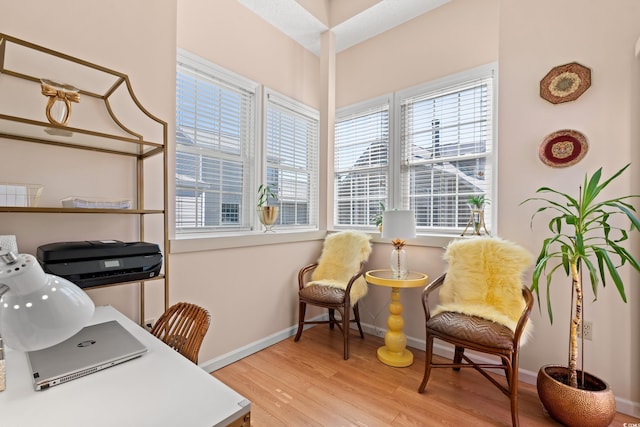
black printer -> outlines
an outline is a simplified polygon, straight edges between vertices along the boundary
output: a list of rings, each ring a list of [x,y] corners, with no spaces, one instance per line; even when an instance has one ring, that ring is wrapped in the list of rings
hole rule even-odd
[[[157,244],[142,242],[133,242],[127,243],[114,240],[90,241],[61,242],[42,245],[37,248],[37,258],[45,272],[62,277],[84,288],[122,282],[143,280],[152,278],[158,275],[162,266],[162,254]]]

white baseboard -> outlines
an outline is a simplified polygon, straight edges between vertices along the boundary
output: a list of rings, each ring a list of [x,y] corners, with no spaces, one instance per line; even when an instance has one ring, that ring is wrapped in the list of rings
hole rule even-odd
[[[215,358],[199,364],[200,367],[207,372],[212,372],[288,338],[296,334],[297,325],[295,325]],[[616,407],[618,412],[635,417],[640,417],[640,403],[616,397]],[[453,346],[446,345],[439,343],[434,343],[434,353],[441,357],[452,358],[454,351]],[[527,384],[536,385],[537,373],[528,370],[519,369],[519,380]],[[384,337],[386,330],[371,324],[361,323],[364,332],[375,336]],[[407,336],[407,346],[418,350],[425,351],[426,345],[425,340]],[[474,359],[484,363],[494,363],[495,361],[477,353],[473,353]],[[313,320],[327,320],[328,316],[326,314],[315,317]],[[495,373],[502,375],[505,373],[501,370],[495,370]],[[352,328],[356,327],[352,324]]]
[[[297,324],[259,340],[207,361],[199,364],[202,369],[210,373],[250,355],[266,348],[283,340],[287,339],[295,334],[297,330]],[[307,320],[318,321],[328,319],[328,315],[324,314]],[[305,326],[305,330],[314,325]]]

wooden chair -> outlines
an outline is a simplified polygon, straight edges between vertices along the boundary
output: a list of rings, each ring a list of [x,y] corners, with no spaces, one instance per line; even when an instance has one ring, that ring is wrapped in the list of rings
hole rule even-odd
[[[423,393],[429,380],[431,369],[449,367],[457,371],[461,368],[473,368],[484,376],[510,399],[512,424],[518,427],[518,369],[519,347],[526,339],[528,319],[533,305],[533,296],[528,288],[521,286],[520,275],[531,262],[530,253],[512,243],[493,238],[475,238],[464,241],[457,241],[448,246],[445,257],[449,262],[449,270],[431,283],[423,290],[422,299],[426,322],[426,355],[424,376],[417,392]],[[453,345],[455,349],[452,363],[437,363],[433,361],[433,351],[434,337]],[[465,349],[498,357],[497,363],[477,363],[464,354]],[[506,378],[506,386],[488,374],[486,368],[504,370]],[[440,287],[440,302],[432,314],[429,305],[430,294]],[[468,281],[460,288],[458,281]],[[463,270],[472,270],[471,276]],[[500,300],[496,309],[495,300]],[[468,258],[469,253],[474,259]]]
[[[344,360],[349,359],[349,349],[350,323],[356,323],[361,338],[364,338],[358,307],[358,300],[367,293],[367,284],[363,276],[365,264],[371,251],[370,236],[365,233],[353,231],[345,231],[331,234],[326,238],[321,256],[318,262],[304,267],[299,270],[298,277],[299,314],[297,331],[294,341],[298,342],[301,337],[305,324],[328,324],[331,330],[336,324],[343,334]],[[307,304],[328,308],[328,320],[305,321]],[[336,318],[335,311],[340,312],[340,318]],[[354,319],[349,318],[353,309]]]
[[[180,302],[168,308],[161,316],[151,329],[151,334],[155,336],[193,362],[197,364],[199,351],[204,337],[209,327],[210,321],[210,316],[207,310],[194,304],[184,302]]]

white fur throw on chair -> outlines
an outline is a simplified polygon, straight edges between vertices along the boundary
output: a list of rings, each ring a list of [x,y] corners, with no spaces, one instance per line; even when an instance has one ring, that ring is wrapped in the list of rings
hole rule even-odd
[[[444,258],[449,264],[447,274],[439,293],[439,304],[432,315],[445,311],[451,311],[481,317],[503,325],[514,331],[525,305],[522,295],[521,275],[532,263],[532,255],[525,249],[511,242],[493,237],[477,237],[469,239],[461,239],[451,242],[445,251]],[[523,344],[531,330],[531,322],[527,322],[521,342]]]
[[[326,236],[322,253],[319,259],[317,268],[312,273],[311,282],[306,283],[306,287],[313,284],[345,289],[351,277],[358,272],[362,262],[367,261],[371,252],[370,237],[367,233],[353,231],[343,231]],[[353,284],[350,295],[352,305],[367,293],[367,283],[362,275]]]

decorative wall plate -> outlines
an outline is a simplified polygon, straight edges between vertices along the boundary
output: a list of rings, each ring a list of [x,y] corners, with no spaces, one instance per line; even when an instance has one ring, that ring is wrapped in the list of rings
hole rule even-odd
[[[551,103],[556,104],[575,100],[585,92],[591,86],[591,70],[578,63],[574,62],[553,68],[540,82],[540,96]]]
[[[580,161],[586,154],[588,150],[588,143],[585,135],[578,131],[574,130],[562,130],[551,133],[543,140],[539,147],[539,156],[542,162],[551,167],[568,167]]]

